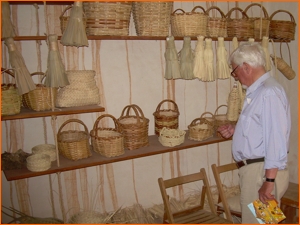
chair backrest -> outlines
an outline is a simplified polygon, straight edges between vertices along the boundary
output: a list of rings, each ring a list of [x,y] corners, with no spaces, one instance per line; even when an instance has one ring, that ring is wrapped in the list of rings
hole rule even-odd
[[[173,187],[180,185],[203,180],[203,184],[201,194],[200,204],[192,209],[187,209],[186,211],[200,210],[203,209],[204,205],[205,196],[207,196],[207,199],[212,213],[216,215],[217,216],[216,210],[213,201],[212,194],[209,187],[209,184],[205,169],[201,167],[200,172],[183,176],[178,177],[165,180],[162,179],[164,178],[159,178],[158,181],[163,200],[164,206],[164,217],[168,218],[169,223],[174,223],[174,214],[176,214],[177,213],[172,213],[171,208],[170,202],[169,201],[169,197],[167,193],[167,189]]]
[[[211,166],[214,176],[219,194],[219,200],[221,200],[225,214],[227,219],[233,222],[232,213],[228,204],[227,199],[225,193],[223,189],[223,185],[221,181],[220,174],[223,173],[230,171],[234,171],[234,170],[238,169],[236,163],[231,163],[223,165],[219,166],[216,166],[216,164],[212,164]]]

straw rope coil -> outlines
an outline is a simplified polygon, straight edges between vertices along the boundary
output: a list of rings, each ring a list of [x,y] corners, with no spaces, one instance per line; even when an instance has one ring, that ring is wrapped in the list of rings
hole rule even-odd
[[[67,26],[70,16],[65,14],[67,14],[67,12],[74,6],[67,6],[62,12],[59,18],[60,19],[60,23],[61,33],[63,34]],[[84,13],[83,15],[83,22],[85,28],[86,26],[86,19]]]
[[[26,158],[27,164],[28,171],[29,170],[33,172],[39,172],[48,170],[51,166],[51,163],[50,156],[45,154],[35,154]]]
[[[205,13],[208,15],[207,31],[207,35],[210,37],[227,37],[227,20],[224,13],[223,12],[219,7],[215,6],[211,6],[211,7],[207,9]],[[218,11],[220,13],[221,17],[211,17],[209,16],[209,12],[214,9]]]
[[[45,154],[50,156],[50,161],[55,161],[57,159],[56,154],[56,146],[52,144],[39,144],[41,145],[37,145],[32,148],[32,153],[35,154]]]
[[[159,138],[159,142],[164,146],[169,147],[173,147],[181,144],[184,143],[186,131],[177,129],[171,129],[164,127],[163,127],[160,132]]]
[[[163,127],[166,127],[172,129],[176,129],[178,128],[179,118],[179,112],[177,104],[173,101],[168,99],[161,101],[158,105],[155,112],[153,113],[155,120],[155,134],[158,135],[159,135],[160,131]],[[166,102],[172,103],[173,107],[173,109],[161,109],[161,107],[164,103],[168,103]]]
[[[93,128],[90,132],[92,146],[94,151],[104,156],[109,157],[113,157],[121,155],[125,153],[124,148],[124,136],[122,133],[119,122],[118,122],[114,116],[108,114],[104,114],[97,118],[97,119],[94,124]],[[100,128],[99,126],[99,122],[106,118],[110,118],[113,120],[115,128],[103,128],[105,127]]]
[[[213,136],[214,132],[214,128],[213,123],[210,122],[204,118],[195,118],[188,127],[189,133],[188,139],[198,141],[202,141],[207,139]]]

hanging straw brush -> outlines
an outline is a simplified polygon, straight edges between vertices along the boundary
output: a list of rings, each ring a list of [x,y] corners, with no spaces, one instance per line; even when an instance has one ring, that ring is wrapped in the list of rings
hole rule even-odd
[[[261,46],[262,44],[262,47],[264,51],[266,60],[266,64],[265,67],[266,71],[270,71],[271,69],[271,67],[270,54],[268,49],[269,45],[269,38],[265,36],[263,36]]]
[[[179,53],[180,65],[180,70],[181,78],[188,80],[193,79],[195,78],[193,72],[193,67],[194,55],[191,46],[191,38],[189,37],[185,37],[184,36],[183,47]]]
[[[201,80],[204,81],[214,81],[215,79],[215,77],[214,72],[215,74],[214,67],[214,55],[212,45],[212,39],[210,38],[206,38],[205,40],[204,57],[205,68],[204,72],[206,76]]]
[[[180,66],[178,58],[178,54],[175,46],[174,37],[172,36],[168,37],[167,36],[166,42],[167,40],[167,45],[165,54],[164,54],[166,62],[165,75],[165,79],[177,79],[181,78],[180,73]]]
[[[2,15],[1,13],[2,19],[2,38],[15,37],[15,32],[14,27],[11,20],[11,15],[10,6],[8,2],[1,2],[2,6]]]
[[[195,51],[194,63],[193,70],[194,76],[200,80],[202,80],[202,78],[205,72],[204,55],[204,36],[197,36],[197,43]]]
[[[217,64],[216,66],[218,79],[226,79],[230,78],[230,68],[227,62],[228,55],[227,52],[226,47],[225,49],[224,38],[222,37],[218,37],[217,55]]]
[[[19,95],[23,95],[24,94],[35,89],[36,89],[36,85],[35,85],[29,72],[25,64],[24,58],[23,58],[21,54],[16,48],[13,38],[5,38],[5,43],[8,49],[9,57],[9,61],[14,71],[16,82],[17,88],[18,86],[18,91]]]
[[[88,46],[88,41],[86,33],[85,26],[83,22],[83,11],[82,2],[75,1],[73,7],[72,7],[69,20],[65,30],[61,38],[61,43],[65,46],[74,46],[79,47],[84,46]]]
[[[239,45],[237,37],[233,37],[232,41],[233,51],[238,48]]]
[[[238,86],[237,82],[235,82],[231,91],[229,94],[228,99],[228,106],[227,115],[227,120],[235,122],[238,120],[241,106],[239,105],[241,104],[240,97],[239,93]]]

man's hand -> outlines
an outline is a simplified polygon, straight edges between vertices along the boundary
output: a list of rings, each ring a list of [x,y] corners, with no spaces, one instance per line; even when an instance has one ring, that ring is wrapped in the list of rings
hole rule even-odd
[[[267,204],[267,200],[271,200],[275,199],[274,195],[271,194],[274,188],[275,183],[273,182],[264,182],[262,186],[259,190],[258,193],[259,193],[259,197],[260,201],[264,203],[265,204]]]
[[[226,125],[219,126],[217,129],[218,132],[225,138],[229,138],[234,134],[235,126],[236,125],[228,124],[224,124]]]

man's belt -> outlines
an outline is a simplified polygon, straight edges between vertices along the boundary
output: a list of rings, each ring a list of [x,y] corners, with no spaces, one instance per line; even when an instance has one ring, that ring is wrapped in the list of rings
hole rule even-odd
[[[264,160],[264,158],[259,158],[255,159],[249,159],[237,162],[236,163],[237,167],[240,168],[246,165],[253,164],[251,163],[263,162]]]

